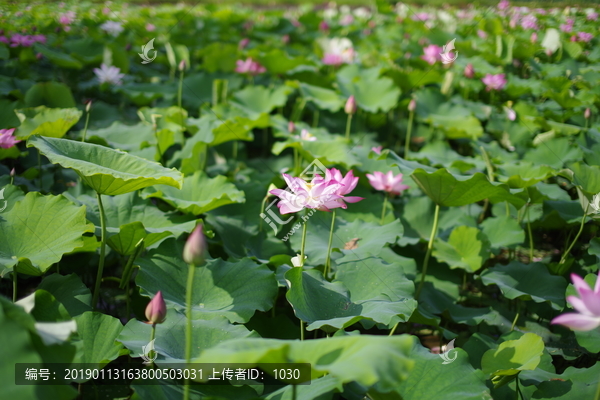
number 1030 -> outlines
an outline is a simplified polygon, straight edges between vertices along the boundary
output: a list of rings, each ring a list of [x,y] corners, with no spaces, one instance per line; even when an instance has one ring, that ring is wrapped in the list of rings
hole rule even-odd
[[[273,370],[275,379],[282,380],[296,380],[300,379],[301,373],[299,369],[294,369],[288,368],[290,369],[277,369]]]

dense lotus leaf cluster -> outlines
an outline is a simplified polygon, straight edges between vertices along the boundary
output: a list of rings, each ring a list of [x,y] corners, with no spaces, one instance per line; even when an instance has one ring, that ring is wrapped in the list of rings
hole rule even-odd
[[[600,385],[599,222],[600,204],[600,56],[597,8],[516,6],[505,0],[489,7],[425,7],[378,1],[366,6],[258,8],[215,4],[160,4],[63,2],[0,4],[0,340],[3,344],[0,386],[12,399],[389,399],[592,399]],[[310,385],[296,385],[267,373],[269,381],[211,385],[206,376],[191,387],[184,379],[167,377],[155,386],[134,378],[103,387],[90,377],[59,386],[15,385],[15,363],[85,363],[89,367],[163,367],[188,360],[198,363],[309,363]]]

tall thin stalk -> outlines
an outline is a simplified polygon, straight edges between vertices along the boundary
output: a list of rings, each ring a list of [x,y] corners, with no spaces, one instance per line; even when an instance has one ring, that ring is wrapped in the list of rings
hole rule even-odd
[[[424,261],[423,266],[421,278],[418,288],[415,295],[415,300],[418,300],[424,283],[427,271],[429,259],[431,255],[433,247],[433,243],[436,236],[438,227],[439,215],[440,206],[436,204],[435,212],[434,217],[434,221]]]
[[[92,307],[96,310],[99,296],[101,282],[102,280],[104,265],[105,261],[106,239],[106,225],[105,214],[103,205],[100,193],[96,192],[99,209],[101,226],[101,235],[100,258],[99,263],[93,296],[92,303]]]
[[[16,271],[18,263],[13,266],[12,276],[13,280],[13,303],[16,302],[17,298],[17,273]]]
[[[579,238],[583,230],[583,229],[587,215],[590,203],[587,204],[584,214],[582,218],[579,230],[576,236],[569,247],[568,248],[563,255],[559,263],[559,264],[563,264],[566,260],[567,257],[575,244]]]
[[[186,328],[185,351],[185,355],[186,363],[191,363],[192,349],[192,298],[194,277],[196,268],[195,264],[189,264],[188,271],[188,275],[186,289]],[[190,380],[189,378],[185,380],[183,400],[189,400],[190,396]]]
[[[413,123],[414,115],[414,111],[409,111],[409,119],[407,129],[407,133],[405,141],[405,145],[404,158],[407,159],[409,155],[410,145],[411,136]]]
[[[383,225],[388,201],[388,194],[386,193],[384,197],[383,207],[382,208],[382,212],[381,216],[380,225]]]
[[[332,242],[333,238],[333,233],[335,224],[336,212],[334,208],[332,211],[332,219],[329,238],[327,256],[324,271],[324,277],[326,280],[330,269],[331,257]]]
[[[347,117],[346,128],[345,135],[345,137],[348,141],[350,139],[350,135],[352,119],[353,114],[351,113],[349,113]]]

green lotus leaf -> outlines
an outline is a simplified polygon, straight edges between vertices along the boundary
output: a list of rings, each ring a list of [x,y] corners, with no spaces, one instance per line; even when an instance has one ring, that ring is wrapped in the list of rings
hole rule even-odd
[[[77,123],[82,115],[81,111],[75,108],[48,108],[44,106],[16,110],[15,111],[21,123],[16,132],[17,139],[25,139],[33,135],[38,135],[55,138],[63,137],[71,127]]]

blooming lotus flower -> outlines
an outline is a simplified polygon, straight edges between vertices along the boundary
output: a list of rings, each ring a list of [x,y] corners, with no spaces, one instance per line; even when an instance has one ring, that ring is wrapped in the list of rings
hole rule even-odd
[[[420,13],[412,14],[414,15],[410,18],[415,21],[419,21],[424,22],[434,18],[433,17],[433,16],[426,12],[418,12]]]
[[[377,147],[372,147],[371,150],[376,153],[376,154],[381,155],[381,152],[383,148],[382,146],[375,146]]]
[[[148,304],[145,310],[145,315],[148,321],[153,324],[161,323],[165,320],[167,312],[166,305],[160,290],[156,294]]]
[[[291,260],[293,267],[301,267],[302,265],[300,261],[300,256],[298,253],[296,256],[291,258]],[[307,258],[307,256],[304,256],[305,261]]]
[[[309,183],[298,177],[293,177],[284,173],[282,175],[290,191],[279,189],[275,189],[268,192],[282,199],[277,204],[281,214],[295,213],[305,208],[315,209],[323,211],[329,211],[334,208],[345,207],[345,203],[336,201],[343,196],[335,194],[340,188],[340,183],[332,180],[327,180],[321,179],[317,181],[316,177]]]
[[[424,60],[431,65],[435,64],[436,61],[440,61],[441,59],[440,53],[444,50],[440,47],[432,44],[428,46],[423,49],[424,53],[425,54],[420,57]]]
[[[334,182],[340,184],[335,192],[336,195],[341,196],[336,201],[343,205],[339,206],[345,210],[346,206],[344,202],[355,203],[364,199],[363,197],[349,196],[344,196],[355,189],[360,178],[354,176],[352,170],[347,173],[345,178],[339,170],[334,168],[326,170],[326,175],[323,179],[319,174],[315,176],[314,182],[319,183],[325,181]]]
[[[593,291],[590,287],[581,277],[575,274],[571,274],[571,278],[579,297],[575,296],[568,296],[567,300],[574,308],[577,312],[571,313],[567,313],[560,315],[552,320],[551,323],[564,325],[575,331],[587,331],[592,330],[600,326],[600,278],[597,279]]]
[[[125,29],[121,26],[123,25],[119,22],[113,21],[107,21],[101,25],[100,24],[100,28],[109,34],[115,37],[119,36],[119,34]]]
[[[59,19],[59,23],[63,25],[70,25],[74,20],[76,16],[75,12],[71,11],[68,11],[60,16]]]
[[[483,79],[482,77],[482,81],[486,86],[486,91],[495,90],[502,90],[505,86],[507,82],[504,74],[487,74]]]
[[[592,40],[594,36],[592,34],[585,32],[580,32],[578,33],[577,34],[577,38],[579,41],[588,42]]]
[[[402,184],[403,176],[401,173],[395,176],[393,174],[391,170],[386,174],[376,171],[372,174],[368,174],[366,175],[369,180],[372,187],[378,190],[384,191],[393,195],[399,195],[405,190],[409,188],[409,186]]]
[[[244,61],[242,60],[236,60],[236,67],[235,72],[242,73],[247,73],[251,75],[255,75],[266,72],[266,68],[261,65],[257,62],[252,59],[253,58],[249,58]]]
[[[568,33],[572,32],[573,28],[573,25],[568,23],[566,24],[561,24],[559,27],[560,30],[566,33]]]
[[[239,49],[243,49],[249,44],[250,40],[249,38],[244,38],[239,42],[238,47]]]
[[[508,119],[513,122],[516,118],[516,113],[513,108],[508,107],[504,107],[504,109]]]
[[[8,149],[9,148],[13,147],[15,144],[20,142],[20,140],[17,140],[13,135],[14,132],[16,128],[11,128],[13,129],[0,129],[0,148]]]
[[[350,14],[346,14],[341,18],[339,23],[340,23],[341,26],[346,26],[351,25],[354,21],[354,17]]]
[[[588,14],[586,18],[589,21],[596,21],[598,18],[599,14],[596,12],[592,12]]]
[[[510,5],[509,1],[507,0],[501,0],[498,5],[498,9],[502,10],[506,10]]]
[[[197,225],[193,232],[188,238],[184,247],[183,252],[183,258],[186,263],[190,264],[199,265],[203,264],[205,260],[205,256],[207,248],[206,238],[204,234],[202,225]]]
[[[325,21],[321,21],[319,24],[319,30],[323,32],[325,32],[329,30],[329,26],[327,22]]]
[[[150,23],[147,23],[145,27],[148,32],[151,32],[155,31],[156,28],[154,24]]]
[[[352,42],[346,38],[334,38],[330,39],[325,39],[320,41],[320,44],[323,49],[324,55],[322,62],[326,65],[340,65],[346,63],[353,63],[356,56]]]
[[[115,85],[122,85],[122,80],[125,74],[120,73],[120,69],[114,66],[108,66],[102,63],[100,69],[96,68],[93,70],[98,79],[100,84],[107,83]]]
[[[317,141],[317,138],[305,129],[302,129],[300,136],[297,135],[294,137],[298,138],[303,141]]]
[[[538,29],[537,21],[537,17],[533,15],[530,15],[526,16],[521,20],[521,24],[522,28],[527,29]]]
[[[488,36],[487,32],[484,31],[479,29],[477,32],[478,37],[483,38],[481,39],[486,39]]]

